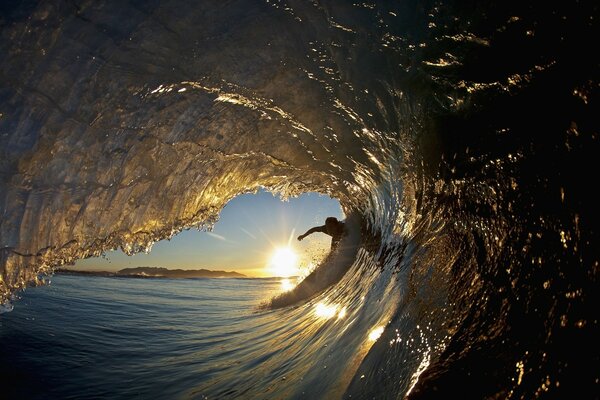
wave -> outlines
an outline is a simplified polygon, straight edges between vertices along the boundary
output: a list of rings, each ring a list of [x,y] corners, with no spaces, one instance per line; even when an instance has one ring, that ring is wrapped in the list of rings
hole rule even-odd
[[[263,308],[272,309],[295,305],[312,297],[339,281],[345,274],[352,265],[357,255],[361,241],[361,223],[359,215],[350,215],[344,220],[345,232],[344,236],[336,247],[320,262],[318,266],[305,277],[297,277],[300,281],[292,288],[279,294],[265,302]]]
[[[357,323],[346,328],[356,355],[347,369],[342,365],[328,369],[331,378],[314,387],[315,392],[357,397],[420,398],[442,393],[481,398],[532,398],[595,391],[598,376],[597,321],[591,305],[597,304],[597,214],[590,201],[597,171],[592,161],[598,153],[597,125],[593,113],[598,91],[596,54],[592,49],[576,50],[597,36],[597,5],[583,1],[576,4],[414,2],[272,1],[190,5],[182,1],[84,3],[28,1],[1,5],[2,53],[7,55],[0,69],[0,299],[8,310],[11,296],[59,266],[119,247],[128,254],[150,250],[153,243],[191,227],[211,227],[224,205],[236,195],[266,188],[285,197],[312,191],[338,198],[346,215],[360,214],[367,229],[352,265],[343,278],[313,299],[335,305],[335,316],[346,306]],[[301,396],[290,387],[289,397]]]

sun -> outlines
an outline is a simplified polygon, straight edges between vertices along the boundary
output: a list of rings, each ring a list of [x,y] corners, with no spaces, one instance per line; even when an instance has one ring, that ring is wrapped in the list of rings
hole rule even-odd
[[[298,257],[294,251],[288,247],[283,247],[275,250],[270,260],[269,269],[274,276],[283,277],[285,278],[293,276],[298,275],[299,271],[298,266]]]

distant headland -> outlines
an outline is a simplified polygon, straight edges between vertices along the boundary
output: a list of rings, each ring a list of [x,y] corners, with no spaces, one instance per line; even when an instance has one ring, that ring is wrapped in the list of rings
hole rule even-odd
[[[68,274],[92,276],[113,277],[144,278],[243,278],[247,276],[238,272],[216,271],[204,269],[195,270],[169,269],[161,267],[137,267],[133,268],[126,268],[115,272],[105,271],[86,271],[60,268],[54,271],[57,274]]]

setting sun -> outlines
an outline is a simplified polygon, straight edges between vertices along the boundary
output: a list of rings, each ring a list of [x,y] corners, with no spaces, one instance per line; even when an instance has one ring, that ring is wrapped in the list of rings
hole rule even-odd
[[[296,275],[299,273],[298,264],[298,258],[294,251],[288,247],[276,249],[271,258],[269,266],[270,271],[276,276],[281,277],[288,277]]]

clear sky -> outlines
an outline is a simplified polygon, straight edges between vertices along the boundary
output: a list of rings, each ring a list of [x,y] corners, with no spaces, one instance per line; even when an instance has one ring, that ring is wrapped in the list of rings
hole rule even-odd
[[[249,276],[269,276],[274,275],[267,268],[276,248],[288,246],[298,255],[299,266],[304,269],[312,262],[318,262],[329,250],[331,238],[323,233],[316,233],[299,242],[295,238],[313,226],[323,225],[326,217],[333,216],[341,220],[344,216],[338,201],[327,196],[311,193],[284,201],[268,192],[262,190],[255,194],[247,194],[236,197],[224,207],[212,232],[207,232],[191,229],[180,233],[169,241],[165,240],[155,243],[150,254],[141,253],[130,257],[118,250],[107,253],[104,258],[92,258],[78,261],[74,268],[81,270],[92,270],[113,271],[128,267],[147,266],[188,269],[202,269],[236,271]]]

